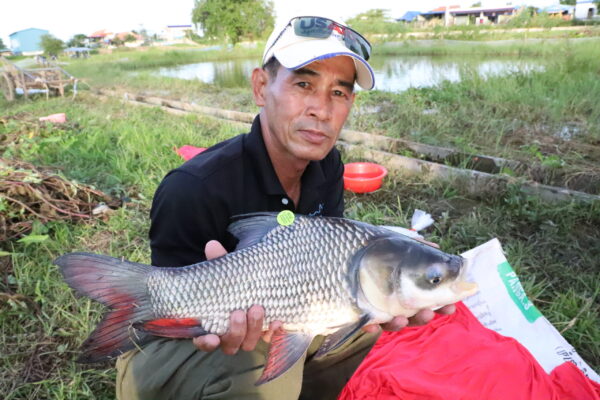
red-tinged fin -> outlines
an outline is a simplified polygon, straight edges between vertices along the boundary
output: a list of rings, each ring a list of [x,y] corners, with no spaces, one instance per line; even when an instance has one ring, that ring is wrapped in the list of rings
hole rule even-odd
[[[192,318],[168,319],[167,318],[135,323],[133,326],[137,329],[158,336],[174,338],[191,338],[207,334],[207,332],[202,328],[198,319]]]
[[[254,384],[257,386],[268,382],[278,377],[294,365],[306,352],[314,336],[302,333],[287,333],[283,331],[278,331],[273,335],[270,346],[266,364],[260,379]]]
[[[82,354],[78,361],[88,363],[100,362],[117,356],[144,342],[148,336],[143,333],[136,333],[132,326],[135,322],[154,319],[149,300],[146,283],[147,276],[153,267],[106,256],[86,253],[70,253],[57,258],[53,263],[59,266],[65,281],[80,294],[84,295],[102,303],[110,308],[96,328],[84,342],[81,347]]]

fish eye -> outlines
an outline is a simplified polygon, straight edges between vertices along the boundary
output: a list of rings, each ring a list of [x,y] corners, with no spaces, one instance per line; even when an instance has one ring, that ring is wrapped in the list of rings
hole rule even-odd
[[[426,272],[425,277],[428,282],[433,285],[437,285],[441,283],[443,279],[443,273],[438,266],[433,266],[429,268],[428,268]]]
[[[440,283],[442,279],[440,278],[442,277],[436,276],[430,279],[429,280],[430,283],[435,285]]]

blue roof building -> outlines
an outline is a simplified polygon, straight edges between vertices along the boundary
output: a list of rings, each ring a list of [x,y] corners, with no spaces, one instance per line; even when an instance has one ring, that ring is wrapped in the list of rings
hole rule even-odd
[[[396,20],[396,21],[403,22],[411,22],[417,19],[417,17],[422,13],[418,11],[407,11],[404,15]]]
[[[10,41],[10,46],[14,54],[15,53],[19,53],[25,55],[33,55],[42,53],[41,42],[41,37],[44,35],[49,34],[50,31],[34,28],[27,29],[15,32],[9,35]]]
[[[538,12],[545,12],[549,14],[556,14],[571,15],[573,14],[575,10],[575,6],[565,5],[561,4],[557,4],[557,5],[548,6],[543,8],[538,8]]]

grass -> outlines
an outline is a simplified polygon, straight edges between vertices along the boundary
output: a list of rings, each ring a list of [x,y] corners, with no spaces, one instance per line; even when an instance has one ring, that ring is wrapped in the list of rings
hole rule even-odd
[[[229,124],[197,116],[174,116],[158,110],[126,106],[116,100],[100,101],[84,92],[74,100],[57,98],[7,103],[0,98],[0,107],[5,123],[0,123],[0,136],[19,132],[19,144],[0,147],[0,156],[21,159],[35,164],[52,166],[66,176],[131,200],[108,219],[76,224],[63,222],[36,225],[35,234],[49,234],[49,239],[40,243],[1,243],[0,249],[13,253],[0,261],[0,399],[114,399],[114,369],[107,367],[96,369],[74,364],[79,344],[92,331],[102,309],[88,300],[75,297],[62,281],[52,260],[60,254],[77,250],[97,252],[148,263],[148,214],[153,191],[166,172],[182,163],[172,148],[185,144],[205,147],[241,132]],[[597,372],[600,368],[600,226],[600,204],[546,204],[510,188],[500,194],[475,196],[467,195],[460,184],[424,181],[417,177],[391,175],[382,190],[370,195],[347,195],[347,216],[379,224],[406,226],[415,207],[431,211],[437,223],[425,235],[450,253],[462,252],[497,236],[501,240],[511,265],[516,269],[531,300]],[[521,75],[486,82],[475,79],[459,84],[445,84],[440,88],[413,90],[400,94],[359,92],[357,108],[382,107],[376,116],[357,112],[350,123],[351,127],[472,150],[503,149],[509,138],[521,136],[525,146],[549,134],[534,134],[537,125],[559,126],[567,116],[587,126],[586,134],[576,142],[597,147],[598,110],[594,67],[592,55],[573,48],[568,60],[558,59],[550,74]],[[152,78],[147,72],[130,76],[128,67],[109,66],[125,55],[133,63],[142,62],[139,54],[126,52],[71,64],[81,75],[101,86],[133,87],[154,94],[164,90],[171,96],[217,103],[225,108],[255,111],[248,89],[222,89],[194,82]],[[64,130],[45,125],[32,129],[38,116],[65,111],[70,121]],[[531,159],[548,156],[541,141],[537,148],[513,146],[511,156],[520,151]],[[439,113],[423,115],[423,109],[437,108]],[[356,155],[346,153],[345,160],[354,160]]]

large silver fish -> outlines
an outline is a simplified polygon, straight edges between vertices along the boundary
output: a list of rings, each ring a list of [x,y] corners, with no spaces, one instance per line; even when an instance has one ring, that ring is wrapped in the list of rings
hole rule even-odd
[[[81,362],[97,362],[116,356],[131,348],[140,331],[164,337],[189,338],[209,333],[224,334],[227,330],[231,311],[240,309],[245,310],[255,304],[262,305],[265,310],[264,330],[274,320],[282,320],[284,331],[274,334],[263,373],[257,384],[268,382],[289,369],[304,353],[316,335],[327,336],[316,357],[338,347],[366,324],[387,322],[397,315],[412,316],[422,308],[435,308],[461,300],[477,291],[476,284],[464,281],[464,260],[390,230],[342,218],[296,216],[291,225],[280,225],[276,213],[260,213],[249,215],[233,223],[228,229],[240,240],[236,251],[219,258],[184,267],[160,268],[101,255],[74,253],[64,255],[55,260],[68,284],[77,291],[108,306],[110,310],[83,345]]]

